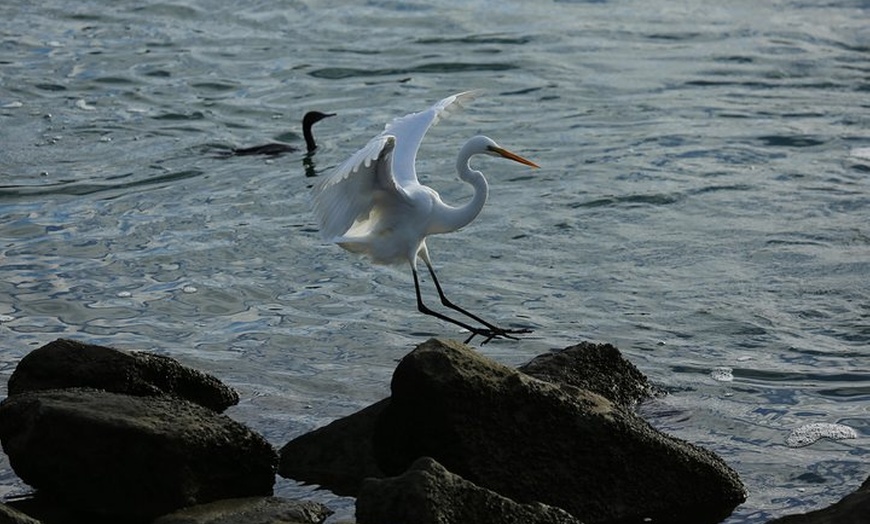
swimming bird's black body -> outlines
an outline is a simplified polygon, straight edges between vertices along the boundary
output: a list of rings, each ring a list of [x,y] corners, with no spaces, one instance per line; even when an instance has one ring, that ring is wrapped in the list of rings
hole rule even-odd
[[[285,153],[298,151],[297,147],[289,144],[279,143],[270,143],[262,145],[243,148],[234,148],[231,153],[236,156],[245,156],[258,155],[277,156]],[[309,154],[313,153],[317,148],[312,131],[313,125],[327,117],[335,116],[335,113],[323,113],[316,111],[310,111],[303,116],[303,136],[306,143],[306,149]]]

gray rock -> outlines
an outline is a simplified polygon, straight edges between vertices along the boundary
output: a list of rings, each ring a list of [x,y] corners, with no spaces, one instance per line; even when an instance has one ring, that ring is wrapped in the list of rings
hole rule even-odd
[[[519,504],[492,491],[480,487],[450,472],[431,458],[419,458],[402,476],[385,479],[368,479],[364,481],[356,505],[356,516],[359,524],[409,523],[422,524],[579,524],[581,523],[564,510],[538,503]]]
[[[771,521],[767,524],[867,524],[870,520],[870,476],[859,488],[836,503],[826,508],[802,514],[790,515]]]
[[[152,524],[320,524],[334,512],[320,503],[309,501],[298,501],[273,497],[250,497],[239,499],[229,499],[185,508],[156,519]]]
[[[273,449],[262,437],[227,417],[194,403],[167,397],[136,397],[89,389],[65,389],[23,392],[7,398],[0,405],[0,441],[16,474],[40,493],[62,501],[74,508],[96,513],[123,516],[129,521],[162,515],[178,508],[225,498],[271,495],[277,458]]]
[[[597,344],[585,342],[554,352],[541,355],[518,368],[519,371],[535,378],[556,384],[573,386],[599,394],[621,407],[630,408],[643,401],[660,394],[659,390],[649,383],[648,379],[611,344]]]
[[[334,493],[345,496],[355,496],[360,487],[362,480],[368,477],[384,477],[383,473],[375,461],[373,451],[372,438],[376,422],[380,414],[389,403],[389,399],[385,399],[354,414],[337,420],[324,427],[303,435],[289,442],[281,449],[278,473],[282,476],[328,487]]]
[[[185,366],[170,357],[144,352],[126,352],[111,348],[63,339],[58,339],[29,353],[19,363],[8,382],[8,392],[10,396],[28,391],[80,387],[86,387],[138,396],[172,395],[194,402],[219,412],[239,402],[238,393],[212,376]]]
[[[519,502],[540,502],[564,509],[586,523],[649,518],[671,522],[718,522],[745,499],[745,490],[734,471],[713,453],[659,432],[637,416],[597,394],[567,385],[560,386],[530,377],[492,361],[459,343],[431,339],[402,359],[393,376],[391,401],[378,418],[373,442],[378,465],[388,474],[401,474],[419,457],[430,456],[461,477]]]

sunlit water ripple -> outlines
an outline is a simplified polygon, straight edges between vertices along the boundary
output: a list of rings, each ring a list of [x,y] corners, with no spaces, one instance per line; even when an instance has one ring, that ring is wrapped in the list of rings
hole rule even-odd
[[[748,523],[827,505],[857,487],[866,476],[870,373],[866,364],[870,327],[870,239],[865,212],[870,204],[868,114],[870,31],[863,2],[836,1],[817,6],[801,2],[610,2],[494,3],[334,2],[189,2],[7,2],[0,6],[0,139],[0,368],[7,378],[23,354],[61,335],[119,347],[160,351],[215,374],[242,391],[243,402],[230,413],[278,444],[385,396],[395,361],[430,335],[462,337],[450,326],[416,314],[407,269],[376,268],[319,241],[309,210],[311,179],[345,158],[390,120],[459,90],[482,87],[486,95],[432,130],[421,150],[417,170],[451,202],[469,195],[452,173],[453,156],[464,138],[482,132],[543,165],[538,171],[481,160],[493,190],[480,219],[462,232],[429,241],[442,277],[456,301],[501,321],[536,329],[520,343],[496,342],[480,351],[510,365],[581,340],[612,342],[671,395],[643,408],[655,426],[720,453],[740,473],[751,495],[727,522]],[[310,108],[339,113],[316,128],[321,147],[315,157],[221,158],[216,153],[273,139],[301,143],[299,119]],[[797,427],[816,422],[851,426],[859,438],[789,448],[785,438]],[[0,462],[0,495],[25,492],[3,458]],[[344,516],[352,513],[352,501],[317,493]],[[294,497],[311,491],[282,479],[277,492]]]

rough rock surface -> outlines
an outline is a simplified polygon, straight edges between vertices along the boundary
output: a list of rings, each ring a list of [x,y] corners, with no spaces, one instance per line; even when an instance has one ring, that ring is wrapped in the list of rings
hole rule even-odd
[[[229,499],[185,508],[157,519],[151,524],[320,524],[333,512],[320,503],[309,501],[298,501],[273,497],[250,497],[241,499]]]
[[[375,461],[372,442],[376,422],[380,414],[389,403],[389,399],[385,399],[354,414],[337,420],[324,427],[303,435],[287,443],[280,451],[279,474],[285,477],[325,486],[338,495],[353,496],[358,492],[363,479],[370,477],[384,477],[383,473]]]
[[[359,524],[409,523],[423,524],[580,524],[580,522],[564,510],[538,503],[520,504],[487,489],[482,488],[450,472],[431,458],[424,457],[417,460],[406,473],[398,477],[383,479],[368,479],[364,482],[356,503],[356,516]]]
[[[82,510],[128,517],[127,521],[161,515],[182,507],[224,498],[271,495],[277,458],[273,449],[262,437],[227,417],[194,403],[168,397],[136,397],[90,389],[37,390],[16,394],[0,402],[0,441],[17,475],[40,492]]]
[[[471,482],[522,503],[539,502],[565,509],[587,524],[648,518],[675,523],[718,522],[745,498],[745,491],[735,472],[713,453],[655,430],[625,406],[633,404],[646,387],[609,348],[589,351],[578,360],[596,354],[604,361],[590,366],[598,375],[614,364],[627,384],[616,388],[605,385],[597,389],[618,394],[620,405],[585,389],[570,386],[571,377],[555,376],[559,384],[538,380],[485,358],[463,344],[430,340],[404,358],[394,373],[391,398],[295,440],[282,449],[281,474],[297,480],[316,483],[333,490],[333,482],[347,489],[361,484],[361,473],[400,475],[419,457],[429,456]],[[330,457],[317,463],[304,457]],[[366,454],[373,449],[376,465]],[[584,367],[571,364],[580,375]],[[540,374],[551,372],[546,365]]]
[[[659,432],[636,415],[589,391],[540,381],[492,361],[459,343],[429,340],[402,359],[393,376],[391,401],[378,419],[373,443],[378,464],[388,475],[402,474],[418,457],[430,456],[461,477],[519,502],[540,502],[562,508],[588,524],[623,519],[659,518],[674,522],[718,522],[745,498],[745,491],[735,472],[713,453]]]
[[[64,339],[58,339],[29,353],[20,361],[8,382],[8,394],[12,396],[26,391],[85,387],[138,396],[171,395],[191,401],[219,412],[239,402],[238,393],[212,376],[185,366],[170,357],[144,352],[126,352],[111,348]]]
[[[867,524],[870,520],[870,477],[856,491],[848,495],[833,505],[826,508],[802,514],[790,515],[771,521],[767,524]]]
[[[617,348],[610,344],[597,344],[584,342],[558,351],[544,354],[519,367],[519,371],[535,378],[556,384],[573,386],[599,394],[617,405],[629,408],[660,393],[633,364],[623,357]]]
[[[39,520],[34,519],[18,510],[4,504],[0,503],[0,524],[41,524]]]
[[[340,495],[355,496],[363,480],[368,477],[380,478],[385,476],[373,458],[372,437],[378,417],[391,400],[387,398],[364,409],[290,441],[280,451],[279,475],[321,485]],[[660,393],[636,367],[623,357],[617,348],[609,344],[596,344],[584,342],[558,351],[541,355],[517,369],[533,377],[557,384],[575,386],[595,392],[624,407],[629,407]]]

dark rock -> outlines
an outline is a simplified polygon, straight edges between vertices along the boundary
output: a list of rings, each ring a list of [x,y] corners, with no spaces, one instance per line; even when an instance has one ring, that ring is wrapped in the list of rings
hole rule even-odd
[[[311,501],[298,501],[273,497],[251,497],[239,499],[229,499],[185,508],[157,519],[151,524],[320,524],[334,512],[322,504]]]
[[[384,476],[374,459],[372,440],[375,424],[382,411],[389,403],[389,399],[385,399],[354,414],[335,421],[326,426],[292,440],[281,449],[278,473],[284,477],[325,486],[338,495],[355,496],[364,478]]]
[[[581,523],[564,510],[538,503],[519,504],[492,491],[480,487],[450,472],[431,458],[420,458],[402,476],[385,479],[368,479],[363,483],[356,505],[356,516],[359,524],[409,523],[422,524],[579,524]]]
[[[430,456],[471,481],[521,502],[538,501],[572,511],[576,517],[593,523],[617,519],[634,520],[647,517],[669,522],[718,522],[746,497],[737,475],[712,453],[658,432],[626,408],[645,395],[647,380],[613,354],[616,348],[580,346],[570,347],[568,366],[581,377],[590,368],[598,380],[554,373],[551,366],[529,366],[530,371],[552,379],[560,385],[542,382],[484,359],[465,346],[430,340],[405,358],[393,377],[393,397],[297,439],[282,448],[281,475],[301,481],[315,483],[354,496],[364,476],[400,475],[417,457]],[[621,406],[586,390],[575,388],[571,383],[597,383],[596,389],[614,395]],[[624,377],[626,384],[611,387],[602,372],[607,368]],[[577,364],[590,355],[603,359],[604,363]],[[550,363],[558,366],[563,356],[557,355]],[[374,450],[376,462],[368,455]]]
[[[29,353],[19,363],[8,382],[8,394],[12,396],[26,391],[85,387],[138,396],[172,395],[191,401],[219,412],[238,403],[239,398],[236,392],[212,376],[185,366],[170,357],[144,352],[126,352],[111,348],[63,339],[58,339]]]
[[[62,501],[74,508],[97,513],[124,516],[128,521],[161,515],[182,507],[226,498],[271,495],[277,458],[273,449],[263,438],[235,421],[194,403],[168,397],[136,397],[89,389],[27,391],[7,398],[0,405],[0,441],[13,469],[20,478],[44,494]]]
[[[374,459],[372,448],[372,437],[377,419],[389,402],[388,398],[373,405],[292,440],[281,449],[278,473],[284,477],[321,485],[340,495],[355,497],[363,480],[368,477],[378,478],[385,476]],[[571,385],[596,392],[622,406],[631,406],[658,393],[641,372],[621,355],[617,348],[608,344],[581,343],[557,352],[541,355],[518,369],[533,377],[559,384]]]
[[[27,497],[13,500],[8,502],[9,505],[41,523],[52,524],[117,524],[119,518],[115,515],[99,514],[89,511],[71,507],[63,501],[41,493],[34,493]],[[150,519],[142,519],[124,518],[124,524],[150,524]]]
[[[584,342],[556,352],[544,354],[519,367],[519,371],[535,378],[557,384],[573,386],[596,393],[622,407],[631,407],[660,393],[634,365],[622,356],[618,349],[610,344],[597,344]]]
[[[532,378],[483,357],[465,345],[432,339],[405,356],[393,375],[391,400],[378,419],[373,443],[378,464],[388,474],[401,474],[419,457],[429,456],[471,482],[522,503],[535,501],[562,508],[588,524],[625,519],[699,523],[720,521],[745,499],[745,491],[735,472],[713,453],[659,432],[636,415],[591,392],[566,385],[559,386]]]
[[[7,505],[0,503],[0,524],[41,524],[40,522],[21,512]]]
[[[870,520],[870,477],[856,491],[848,495],[833,505],[826,508],[802,514],[790,515],[771,521],[767,524],[867,524]]]

